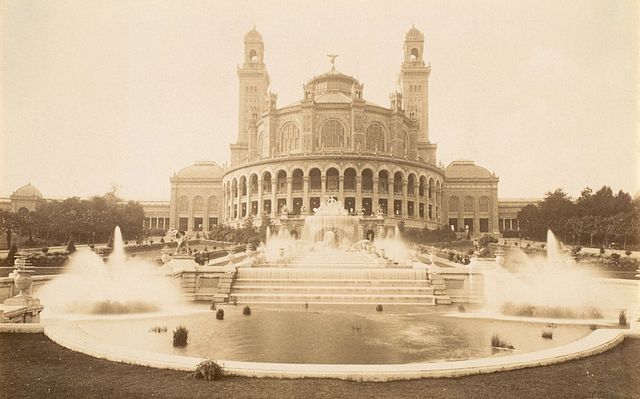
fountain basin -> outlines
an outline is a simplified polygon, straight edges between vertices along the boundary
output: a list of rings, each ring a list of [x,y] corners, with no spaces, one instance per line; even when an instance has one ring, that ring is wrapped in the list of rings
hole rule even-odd
[[[336,378],[363,381],[384,381],[419,378],[460,376],[552,364],[591,355],[605,351],[623,340],[629,330],[600,329],[569,342],[524,353],[517,352],[518,342],[514,342],[516,346],[516,352],[483,357],[440,361],[424,361],[390,364],[373,363],[369,364],[328,364],[308,362],[304,364],[296,362],[251,362],[234,360],[218,360],[229,374],[256,377],[297,378],[313,377],[320,378]],[[132,342],[115,342],[95,332],[105,330],[84,321],[50,321],[46,325],[45,334],[62,346],[94,356],[111,360],[149,366],[182,370],[193,370],[205,357],[179,351],[166,352],[149,350],[149,347],[136,345]],[[242,316],[240,307],[236,312],[230,307],[226,309],[224,321],[216,321],[213,313],[199,313],[199,317],[209,317],[218,326],[237,321],[235,315],[244,320],[251,320],[256,315],[270,311],[256,307],[250,317]],[[130,329],[129,338],[138,335],[140,328],[144,327],[144,335],[148,335],[147,329],[154,323],[153,318],[128,319]],[[226,346],[243,347],[242,338],[235,342],[222,342]],[[187,324],[187,328],[193,328],[192,335],[197,333],[196,325]],[[263,335],[265,345],[273,344],[266,335]],[[219,332],[217,327],[211,332],[211,325],[206,325],[211,333]],[[191,346],[198,346],[190,339],[187,349]],[[291,331],[300,332],[296,327],[289,325]],[[179,316],[177,322],[184,324],[183,316]],[[165,341],[170,342],[170,335],[164,334]],[[286,345],[296,345],[296,341],[288,341]],[[265,326],[264,333],[270,330],[272,326]],[[319,338],[325,331],[316,331]],[[206,356],[211,358],[220,359],[221,356]],[[236,333],[242,330],[232,327]],[[261,332],[253,330],[259,337]],[[543,329],[541,324],[536,331]],[[363,324],[360,331],[367,327]]]

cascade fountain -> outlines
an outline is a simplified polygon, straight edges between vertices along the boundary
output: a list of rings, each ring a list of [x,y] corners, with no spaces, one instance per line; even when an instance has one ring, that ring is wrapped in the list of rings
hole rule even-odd
[[[55,313],[111,314],[150,312],[176,308],[183,303],[183,297],[179,287],[170,279],[163,276],[155,265],[149,261],[127,258],[125,252],[120,228],[116,227],[114,231],[113,250],[105,263],[101,257],[86,247],[72,254],[67,272],[46,284],[39,290],[39,294],[48,311]]]
[[[525,254],[522,250],[515,251],[509,257],[508,263],[511,270],[499,267],[485,273],[486,304],[492,311],[520,312],[524,309],[528,312],[539,313],[545,310],[551,313],[570,314],[576,317],[592,318],[599,315],[601,309],[616,310],[625,306],[625,301],[604,287],[596,276],[576,265],[575,260],[562,251],[561,244],[549,229],[547,236],[546,257]]]
[[[342,203],[332,198],[327,198],[326,202],[319,207],[314,209],[314,215],[306,216],[302,236],[304,240],[323,243],[326,246],[332,247],[347,248],[354,242],[358,240],[358,229],[359,223],[358,218],[348,215],[348,211],[343,207]]]

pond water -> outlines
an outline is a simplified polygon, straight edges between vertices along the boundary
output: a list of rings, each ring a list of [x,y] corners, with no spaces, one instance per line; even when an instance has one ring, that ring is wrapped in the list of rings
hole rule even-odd
[[[251,316],[242,315],[242,307],[225,306],[225,320],[216,320],[214,311],[201,311],[183,316],[85,320],[79,324],[84,331],[107,343],[141,350],[227,360],[267,362],[334,364],[387,364],[467,359],[530,352],[562,345],[588,335],[590,331],[588,326],[559,325],[554,329],[553,340],[541,338],[545,324],[507,321],[450,318],[443,314],[457,311],[456,306],[440,306],[436,308],[384,306],[384,312],[376,312],[374,306],[341,308],[312,306],[308,309],[253,307]],[[172,343],[172,331],[181,324],[190,330],[188,345],[183,348],[173,348]],[[492,334],[497,334],[516,348],[512,351],[491,349],[490,344]],[[166,326],[168,331],[164,333],[149,332],[153,326]]]

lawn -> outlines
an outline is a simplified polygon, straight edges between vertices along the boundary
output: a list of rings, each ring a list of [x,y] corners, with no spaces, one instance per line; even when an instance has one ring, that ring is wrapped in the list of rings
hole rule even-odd
[[[0,333],[0,398],[22,398],[59,397],[70,398],[175,398],[179,397],[196,398],[329,398],[352,397],[399,398],[516,398],[520,399],[583,398],[640,398],[640,340],[629,339],[606,353],[562,364],[499,373],[447,379],[429,379],[382,383],[361,383],[322,379],[279,380],[275,379],[254,379],[239,377],[228,377],[222,380],[210,382],[192,379],[188,373],[115,363],[71,351],[57,345],[41,334],[18,334]]]

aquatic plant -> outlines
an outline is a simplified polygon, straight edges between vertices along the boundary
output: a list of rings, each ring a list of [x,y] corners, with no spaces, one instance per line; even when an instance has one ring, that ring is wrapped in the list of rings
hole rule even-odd
[[[173,332],[173,346],[186,346],[187,344],[189,330],[183,326],[178,326]]]

